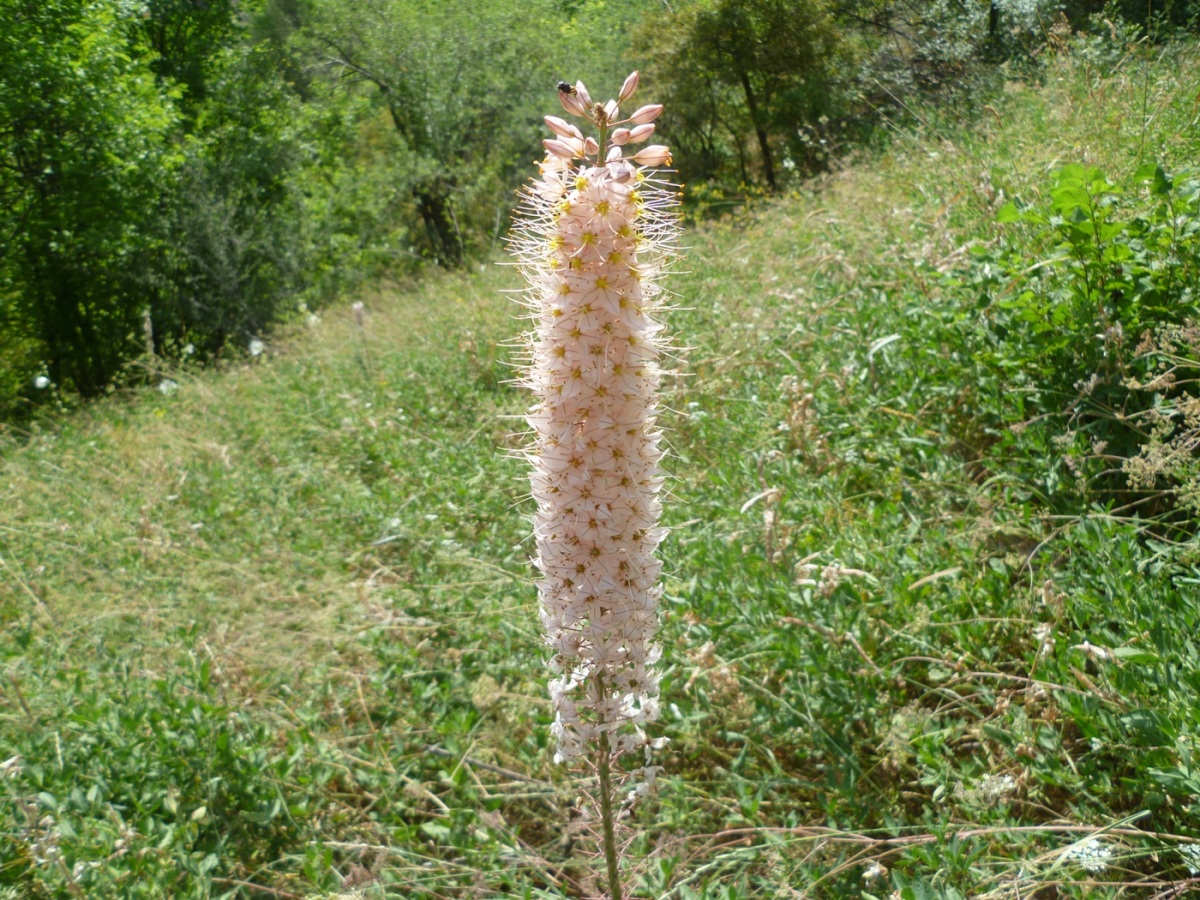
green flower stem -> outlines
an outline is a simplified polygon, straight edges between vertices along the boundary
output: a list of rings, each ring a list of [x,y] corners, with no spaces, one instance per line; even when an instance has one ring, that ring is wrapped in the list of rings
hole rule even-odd
[[[607,864],[609,889],[611,900],[622,900],[622,892],[619,871],[613,812],[611,778],[611,756],[607,732],[601,732],[599,739],[599,760],[600,804],[603,832],[604,852]]]

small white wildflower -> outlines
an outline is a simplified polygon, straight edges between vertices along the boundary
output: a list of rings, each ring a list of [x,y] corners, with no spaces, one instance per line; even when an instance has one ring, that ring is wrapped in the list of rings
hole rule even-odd
[[[315,327],[320,324],[321,320],[319,316],[315,313],[309,313],[307,317],[307,322],[310,327]]]
[[[818,592],[825,597],[830,597],[841,583],[844,570],[840,562],[834,561],[823,568],[821,572],[818,588]]]
[[[14,755],[0,764],[0,777],[14,778],[20,774],[22,770],[21,765],[23,758],[19,755]]]
[[[882,878],[888,874],[888,868],[883,865],[877,860],[872,860],[864,872],[862,876],[863,881],[870,883]]]
[[[95,860],[81,861],[76,862],[72,870],[72,878],[77,881],[90,869],[94,869],[100,867],[101,863]]]
[[[1038,625],[1034,632],[1034,636],[1039,645],[1038,654],[1038,658],[1051,656],[1055,647],[1056,641],[1053,635],[1053,625],[1047,621]]]
[[[263,342],[257,338],[251,340],[248,347],[250,355],[253,357],[259,357],[265,350],[265,346]]]
[[[1116,660],[1116,656],[1111,649],[1103,646],[1092,644],[1086,640],[1080,644],[1071,646],[1071,650],[1079,650],[1092,659],[1098,661],[1112,661]]]
[[[967,790],[960,784],[954,793],[967,803],[976,806],[981,806],[985,809],[1002,802],[1016,792],[1016,779],[1011,775],[984,775],[977,785]]]
[[[1079,866],[1089,873],[1095,874],[1105,871],[1112,856],[1112,850],[1095,838],[1088,838],[1068,847],[1063,853],[1063,858],[1077,862]]]
[[[39,390],[44,390],[51,386],[51,380],[46,375],[38,375],[33,380],[33,386]]]
[[[1200,875],[1200,843],[1191,843],[1182,845],[1178,848],[1178,852],[1183,859],[1186,867],[1191,875]]]
[[[195,354],[195,346],[191,343],[187,343],[183,348],[181,353],[185,356],[191,356]]]
[[[179,384],[171,379],[164,379],[158,383],[157,388],[158,391],[165,396],[168,396],[176,392],[179,388]]]
[[[1010,775],[1002,775],[998,776],[989,774],[982,778],[976,788],[979,797],[986,805],[990,806],[1004,800],[1017,791],[1017,785],[1015,779]]]

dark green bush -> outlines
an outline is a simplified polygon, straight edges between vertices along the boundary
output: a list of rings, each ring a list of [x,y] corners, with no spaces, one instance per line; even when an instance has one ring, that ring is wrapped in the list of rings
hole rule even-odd
[[[1150,441],[1159,409],[1180,399],[1182,390],[1200,374],[1196,359],[1164,353],[1162,335],[1184,326],[1200,313],[1200,180],[1191,171],[1170,175],[1154,164],[1141,167],[1126,184],[1113,183],[1095,168],[1069,164],[1053,175],[1044,201],[1028,205],[1010,201],[997,215],[1004,228],[994,244],[975,248],[969,265],[944,279],[948,289],[971,305],[951,303],[936,308],[945,332],[943,346],[959,346],[954,362],[963,367],[955,403],[960,424],[975,431],[959,433],[965,444],[993,459],[989,467],[1006,467],[1048,498],[1073,507],[1095,501],[1129,503],[1147,513],[1165,513],[1164,497],[1152,491],[1139,497],[1129,493],[1123,466]]]
[[[158,244],[146,211],[158,208],[175,161],[168,139],[177,118],[169,96],[157,89],[149,69],[128,54],[123,17],[114,5],[56,0],[5,4],[0,10],[0,229],[5,248],[0,257],[0,318],[10,335],[37,342],[51,381],[87,396],[101,393],[140,346],[146,302],[141,276],[153,260]]]
[[[0,232],[5,242],[0,268],[0,356],[7,374],[0,384],[0,411],[15,417],[60,391],[91,397],[107,390],[143,353],[176,353],[188,344],[214,354],[230,339],[243,340],[276,320],[280,301],[299,292],[325,223],[314,223],[301,188],[316,155],[296,93],[282,80],[277,53],[242,41],[233,6],[217,3],[198,13],[191,4],[151,3],[142,16],[119,4],[56,0],[52,3],[15,3],[0,9]],[[52,391],[32,386],[40,374],[56,387]]]
[[[307,216],[301,186],[312,155],[306,145],[305,110],[276,73],[275,56],[267,47],[240,47],[225,51],[207,90],[208,101],[196,130],[184,144],[182,165],[172,182],[161,227],[164,251],[152,276],[154,291],[153,315],[160,351],[175,352],[188,343],[203,355],[216,354],[230,341],[241,346],[278,319],[282,305],[303,291],[310,263],[306,235]]]

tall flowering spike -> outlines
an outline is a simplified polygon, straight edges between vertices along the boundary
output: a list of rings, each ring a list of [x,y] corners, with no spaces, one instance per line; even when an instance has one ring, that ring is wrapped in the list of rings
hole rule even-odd
[[[525,453],[532,466],[531,487],[537,505],[534,520],[540,613],[554,676],[551,683],[559,761],[598,754],[604,783],[609,757],[648,747],[642,726],[658,716],[657,643],[660,563],[655,554],[665,532],[660,526],[662,471],[658,417],[659,357],[664,348],[661,280],[675,255],[677,189],[649,167],[670,160],[667,148],[655,146],[626,159],[620,146],[629,136],[601,105],[587,113],[598,134],[586,138],[586,158],[570,159],[555,145],[564,141],[559,121],[550,122],[559,139],[545,141],[550,153],[541,165],[541,175],[525,189],[512,247],[529,286],[523,298],[532,322],[523,382],[535,397],[527,418],[533,442]],[[647,764],[632,771],[642,792],[652,785],[657,768]],[[636,74],[627,79],[623,96],[636,86]]]

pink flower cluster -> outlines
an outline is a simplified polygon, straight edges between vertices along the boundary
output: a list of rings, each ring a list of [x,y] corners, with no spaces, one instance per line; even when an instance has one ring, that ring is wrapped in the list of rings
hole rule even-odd
[[[658,717],[658,677],[653,668],[662,651],[656,643],[661,564],[654,555],[665,534],[660,526],[661,448],[656,420],[662,341],[660,276],[672,257],[676,229],[673,186],[655,178],[648,168],[604,149],[617,113],[615,101],[591,107],[588,117],[599,126],[600,139],[586,138],[560,119],[548,118],[559,137],[550,141],[539,179],[528,188],[514,248],[529,285],[525,298],[533,324],[524,381],[537,399],[527,418],[533,434],[531,487],[537,506],[534,523],[542,621],[556,676],[551,682],[559,760],[579,757],[604,732],[617,755],[645,745],[641,724]],[[580,84],[567,95],[573,100],[587,93]],[[660,162],[670,157],[665,148],[654,148]]]

